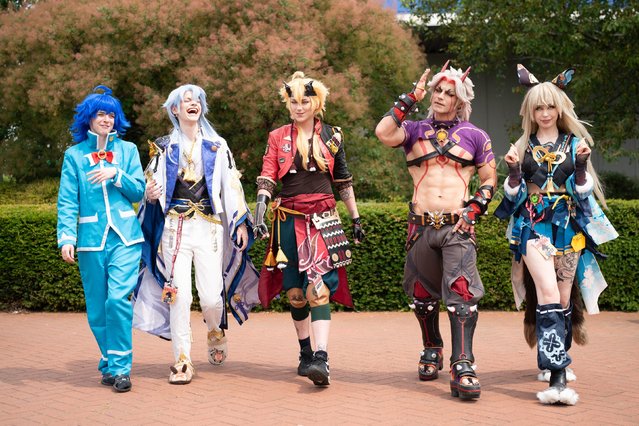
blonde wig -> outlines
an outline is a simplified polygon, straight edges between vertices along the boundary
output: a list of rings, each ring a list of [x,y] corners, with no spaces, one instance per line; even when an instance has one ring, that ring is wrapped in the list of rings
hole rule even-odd
[[[540,106],[554,106],[558,112],[557,127],[559,131],[568,134],[572,134],[577,137],[586,141],[587,144],[592,147],[594,142],[586,127],[586,122],[579,120],[574,109],[574,104],[568,97],[564,91],[551,82],[544,82],[535,85],[529,89],[524,98],[520,111],[520,115],[522,118],[522,126],[523,134],[515,144],[521,162],[523,160],[531,134],[535,134],[539,128],[534,117],[535,109]],[[592,176],[594,185],[594,193],[604,206],[606,206],[605,199],[600,182],[589,158],[587,164],[587,172]]]
[[[298,103],[302,103],[303,98],[307,97],[310,101],[314,117],[322,117],[325,110],[325,102],[330,90],[320,81],[305,77],[304,73],[300,71],[296,71],[291,77],[290,81],[284,83],[279,92],[282,99],[292,116],[291,102],[291,98],[295,99]],[[307,165],[309,161],[309,146],[308,139],[312,136],[304,134],[302,130],[298,128],[298,132],[296,142],[297,149],[302,159],[303,168],[307,170]],[[313,133],[312,150],[312,155],[314,159],[321,171],[327,171],[327,163],[322,155],[319,136]],[[316,95],[307,96],[307,91],[310,86]]]
[[[471,102],[474,98],[474,85],[471,79],[466,76],[462,82],[462,78],[465,74],[461,69],[457,69],[450,67],[434,75],[430,82],[428,82],[429,92],[432,96],[434,90],[440,82],[444,79],[454,83],[456,96],[457,96],[457,110],[456,114],[458,119],[462,121],[469,121],[472,110]],[[432,117],[434,113],[431,106],[428,110],[428,118]]]

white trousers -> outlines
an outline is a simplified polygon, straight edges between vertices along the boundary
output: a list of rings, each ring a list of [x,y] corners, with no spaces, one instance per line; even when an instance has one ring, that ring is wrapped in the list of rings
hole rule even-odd
[[[173,285],[178,288],[176,300],[170,307],[170,321],[172,345],[174,355],[176,362],[182,353],[190,359],[191,343],[190,311],[193,298],[192,293],[191,268],[194,263],[196,284],[202,311],[208,330],[219,330],[223,313],[224,302],[222,293],[223,289],[222,267],[223,259],[223,229],[222,225],[210,222],[195,214],[193,217],[183,220],[179,247],[177,256],[173,265],[173,256],[176,247],[178,235],[178,217],[167,216],[162,238],[162,251],[167,273],[170,274],[173,267]]]

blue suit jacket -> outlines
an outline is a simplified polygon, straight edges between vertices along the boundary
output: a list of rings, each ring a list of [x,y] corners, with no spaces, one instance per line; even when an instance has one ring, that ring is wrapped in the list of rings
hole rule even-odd
[[[136,145],[119,139],[115,132],[108,135],[106,150],[113,152],[113,163],[103,160],[94,161],[90,153],[97,152],[97,135],[89,130],[86,140],[71,147],[66,150],[62,169],[58,199],[58,213],[57,236],[59,248],[66,244],[74,244],[78,251],[103,251],[109,228],[113,229],[127,246],[145,241],[132,204],[142,199],[145,189],[145,181]],[[88,171],[115,166],[117,172],[113,179],[94,184],[89,182],[87,175]]]

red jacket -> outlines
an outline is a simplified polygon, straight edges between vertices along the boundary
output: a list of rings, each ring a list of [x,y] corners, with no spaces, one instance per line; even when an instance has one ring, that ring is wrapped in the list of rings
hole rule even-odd
[[[270,132],[269,136],[267,149],[263,158],[263,166],[260,176],[268,179],[275,183],[280,179],[289,171],[294,160],[297,149],[296,145],[297,133],[296,127],[292,124],[288,124]],[[334,172],[336,160],[340,161],[343,156],[338,155],[338,151],[343,154],[342,139],[342,135],[339,128],[331,127],[334,133],[332,139],[335,152],[331,152],[326,142],[320,144],[320,148],[326,161],[331,178],[335,181],[351,179],[351,177],[346,168],[346,175],[342,171],[337,177]],[[316,119],[314,132],[319,136],[323,127],[320,121]]]

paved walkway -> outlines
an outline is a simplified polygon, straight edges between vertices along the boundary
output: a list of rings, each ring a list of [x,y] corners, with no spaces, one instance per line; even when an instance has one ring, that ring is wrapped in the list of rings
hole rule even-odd
[[[462,402],[450,396],[447,373],[434,382],[419,382],[416,372],[420,337],[417,323],[411,313],[335,313],[329,350],[332,384],[327,388],[317,388],[304,378],[296,376],[297,343],[288,314],[257,313],[243,326],[232,323],[230,333],[230,356],[222,367],[214,367],[207,362],[204,325],[198,312],[193,312],[194,337],[193,356],[197,374],[190,386],[172,386],[167,383],[171,354],[170,343],[136,330],[134,335],[133,391],[124,395],[100,385],[97,370],[97,348],[83,314],[51,313],[0,313],[0,424],[236,424],[283,425],[346,424],[350,425],[493,424],[581,424],[604,425],[639,424],[639,407],[636,390],[639,374],[635,364],[639,347],[639,313],[604,313],[586,318],[591,344],[572,347],[573,365],[579,380],[573,384],[582,399],[576,406],[543,406],[536,401],[535,392],[548,386],[536,381],[536,352],[527,348],[522,335],[522,313],[481,312],[475,342],[479,376],[483,385],[481,399],[473,402]],[[442,316],[441,323],[449,357],[449,326],[447,318]]]

